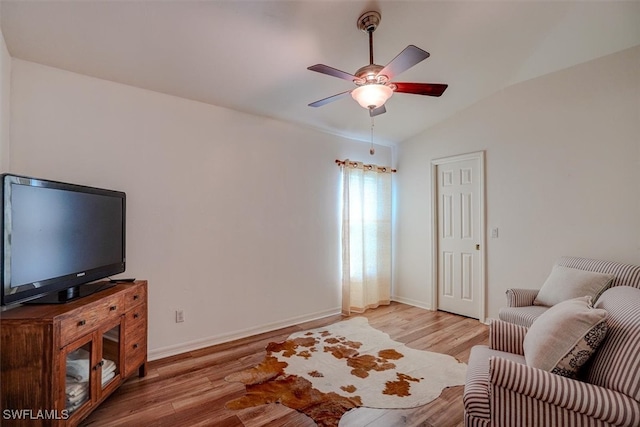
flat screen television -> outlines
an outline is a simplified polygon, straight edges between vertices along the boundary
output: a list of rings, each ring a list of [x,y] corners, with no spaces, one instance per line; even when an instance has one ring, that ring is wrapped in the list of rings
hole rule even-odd
[[[1,302],[3,306],[21,303],[61,303],[93,293],[103,287],[105,283],[90,283],[125,271],[125,224],[126,196],[124,192],[2,173],[2,269],[1,273],[2,287]]]

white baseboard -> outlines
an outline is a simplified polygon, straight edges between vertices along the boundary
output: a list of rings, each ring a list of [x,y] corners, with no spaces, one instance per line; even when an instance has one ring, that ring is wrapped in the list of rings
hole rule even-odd
[[[329,310],[318,312],[312,314],[291,318],[257,327],[240,330],[205,338],[151,350],[148,353],[148,360],[152,361],[179,354],[204,348],[247,337],[288,327],[297,324],[322,318],[338,314],[342,311],[339,307]]]
[[[494,320],[499,320],[494,318],[488,317],[487,317],[483,323],[487,325],[491,325],[489,324]]]
[[[393,296],[390,300],[405,304],[428,310],[433,310],[433,308],[427,304],[426,304],[422,301],[415,300],[407,298],[395,296]]]

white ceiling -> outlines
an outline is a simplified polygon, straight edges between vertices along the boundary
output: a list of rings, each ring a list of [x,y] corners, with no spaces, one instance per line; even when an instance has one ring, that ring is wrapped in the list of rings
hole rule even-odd
[[[10,53],[13,57],[147,89],[311,127],[342,136],[369,141],[371,125],[368,112],[348,97],[316,109],[306,104],[355,87],[349,82],[305,69],[318,62],[352,73],[368,62],[368,36],[356,28],[357,17],[367,10],[380,10],[383,19],[374,36],[375,62],[383,66],[411,43],[431,53],[431,57],[397,77],[394,81],[446,83],[450,86],[441,98],[396,93],[387,103],[387,113],[375,118],[375,139],[377,143],[392,144],[403,141],[480,100],[513,84],[640,44],[640,1],[551,1],[297,1],[22,1],[0,0],[1,28]]]

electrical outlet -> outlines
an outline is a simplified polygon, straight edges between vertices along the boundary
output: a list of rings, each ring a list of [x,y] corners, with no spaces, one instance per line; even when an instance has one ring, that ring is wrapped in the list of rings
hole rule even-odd
[[[491,237],[494,238],[498,238],[499,236],[499,231],[497,227],[491,230]]]
[[[179,323],[184,322],[184,311],[182,310],[176,310],[175,315],[175,319],[176,323]]]

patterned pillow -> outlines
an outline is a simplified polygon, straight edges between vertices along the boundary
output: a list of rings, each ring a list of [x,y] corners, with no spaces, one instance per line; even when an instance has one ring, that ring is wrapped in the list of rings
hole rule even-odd
[[[577,377],[578,372],[596,350],[605,337],[607,329],[607,310],[592,308],[591,297],[586,296],[565,301],[555,305],[538,317],[533,323],[525,336],[523,344],[524,354],[527,365],[548,371],[556,374],[573,378]]]
[[[603,291],[610,286],[615,276],[612,274],[599,273],[561,266],[554,266],[551,272],[534,300],[534,305],[538,305],[550,307],[558,303],[566,300],[583,296],[591,296],[595,302]]]

